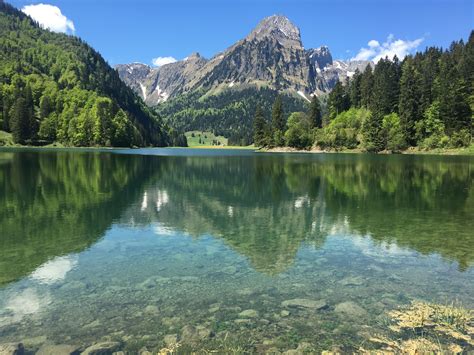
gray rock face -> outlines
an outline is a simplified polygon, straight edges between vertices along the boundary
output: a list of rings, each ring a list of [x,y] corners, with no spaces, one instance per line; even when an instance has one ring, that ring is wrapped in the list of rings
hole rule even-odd
[[[334,61],[328,47],[324,46],[314,49],[305,50],[302,44],[300,31],[287,17],[274,15],[262,20],[249,35],[232,46],[208,60],[195,53],[180,61],[155,68],[137,63],[116,66],[119,75],[148,105],[152,106],[183,93],[199,89],[211,90],[236,89],[250,85],[258,86],[265,85],[281,91],[303,94],[307,97],[311,94],[319,94],[329,92],[339,80],[344,80],[354,74],[356,68],[362,71],[369,62],[356,62]]]
[[[321,70],[328,66],[331,66],[333,63],[333,59],[329,49],[327,46],[322,46],[320,47],[315,49],[311,49],[306,51],[308,57],[311,65],[313,65],[315,69],[319,69]]]
[[[133,64],[117,65],[116,69],[119,75],[125,83],[131,87],[148,105],[153,106],[160,102],[166,101],[171,96],[175,96],[183,92],[186,86],[200,69],[207,63],[207,60],[200,56],[199,53],[193,53],[184,60],[173,63],[167,64],[157,68],[153,68],[144,64],[135,63]]]
[[[279,15],[273,15],[262,20],[257,26],[249,35],[247,38],[249,41],[254,40],[264,40],[268,38],[274,39],[280,43],[283,47],[293,47],[298,48],[302,47],[300,31],[287,17]]]

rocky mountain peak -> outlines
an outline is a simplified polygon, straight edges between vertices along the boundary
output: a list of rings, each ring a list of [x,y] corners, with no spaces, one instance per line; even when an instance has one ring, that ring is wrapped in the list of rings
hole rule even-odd
[[[251,40],[254,39],[260,40],[269,37],[274,38],[283,45],[296,45],[301,46],[301,37],[299,28],[290,21],[287,17],[280,15],[273,15],[262,20],[257,26],[250,34],[247,38]]]
[[[187,58],[186,56],[186,60],[197,60],[202,58],[201,54],[198,52],[195,52],[191,53]]]
[[[323,70],[324,68],[333,64],[333,59],[330,51],[328,47],[326,46],[321,46],[321,47],[314,49],[310,49],[307,51],[309,60],[311,64],[315,65],[316,69]]]

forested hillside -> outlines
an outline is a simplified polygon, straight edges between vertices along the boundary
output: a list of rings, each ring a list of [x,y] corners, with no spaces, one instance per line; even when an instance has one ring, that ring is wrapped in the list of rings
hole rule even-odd
[[[167,122],[171,126],[180,131],[211,131],[217,136],[221,135],[229,138],[229,145],[248,145],[253,142],[252,131],[253,117],[255,112],[255,108],[258,103],[262,105],[262,109],[269,118],[273,102],[278,95],[278,91],[268,88],[249,87],[239,90],[226,90],[216,95],[205,95],[205,90],[198,90],[178,97],[165,103],[158,105],[156,110]],[[304,99],[282,94],[285,115],[295,111],[305,110],[306,105]]]
[[[79,38],[52,32],[41,28],[30,18],[15,8],[1,1],[0,6],[0,130],[11,132],[16,143],[27,144],[44,144],[54,142],[75,146],[161,146],[174,143],[159,117],[148,109],[143,103],[120,79],[117,73],[105,61],[101,55]],[[173,137],[178,140],[179,136],[174,132]]]
[[[326,149],[357,148],[376,152],[385,150],[400,151],[412,147],[426,149],[466,147],[472,145],[474,101],[474,32],[472,32],[466,44],[463,40],[453,42],[448,50],[432,47],[400,61],[397,57],[381,59],[373,69],[370,65],[362,72],[356,71],[351,80],[344,83],[338,82],[329,96],[327,104],[327,114],[322,114],[319,100],[314,98],[309,112],[292,113],[287,123],[276,131],[274,122],[281,120],[280,114],[274,115],[271,124],[266,124],[262,117],[261,111],[257,109],[254,122],[254,138],[257,146],[276,146],[284,144],[299,148],[314,146]],[[285,139],[279,143],[278,137],[283,134]],[[277,101],[274,106],[279,107]]]

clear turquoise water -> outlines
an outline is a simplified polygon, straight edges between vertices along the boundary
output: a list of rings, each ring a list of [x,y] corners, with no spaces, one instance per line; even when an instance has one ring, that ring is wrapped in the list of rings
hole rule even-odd
[[[165,347],[164,335],[175,334],[186,344],[180,350],[240,349],[250,352],[293,349],[307,341],[315,351],[339,347],[347,351],[373,346],[367,340],[374,334],[388,334],[387,312],[416,299],[440,303],[458,301],[468,308],[474,308],[474,158],[450,156],[381,156],[346,154],[307,155],[263,154],[235,150],[146,149],[105,151],[83,150],[0,150],[0,343],[20,341],[33,350],[45,344],[72,344],[84,348],[99,341],[114,340],[126,351],[155,350]],[[326,303],[322,309],[286,307],[282,301],[304,299]],[[191,326],[201,330],[200,337],[190,337],[185,328]]]

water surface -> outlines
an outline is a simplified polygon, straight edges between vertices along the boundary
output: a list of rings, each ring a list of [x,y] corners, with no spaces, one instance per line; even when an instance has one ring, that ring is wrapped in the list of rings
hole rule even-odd
[[[45,344],[73,344],[83,348],[103,340],[119,341],[123,350],[162,349],[166,335],[175,334],[194,349],[212,349],[218,345],[250,352],[293,349],[308,342],[315,351],[337,347],[351,352],[366,344],[372,334],[387,332],[387,312],[416,299],[440,303],[456,301],[474,309],[474,195],[472,183],[474,159],[470,157],[357,155],[353,154],[260,154],[249,151],[164,149],[102,151],[58,150],[0,150],[0,343],[21,341],[34,350]],[[288,307],[286,301],[296,299],[316,301],[326,306],[320,308]]]

